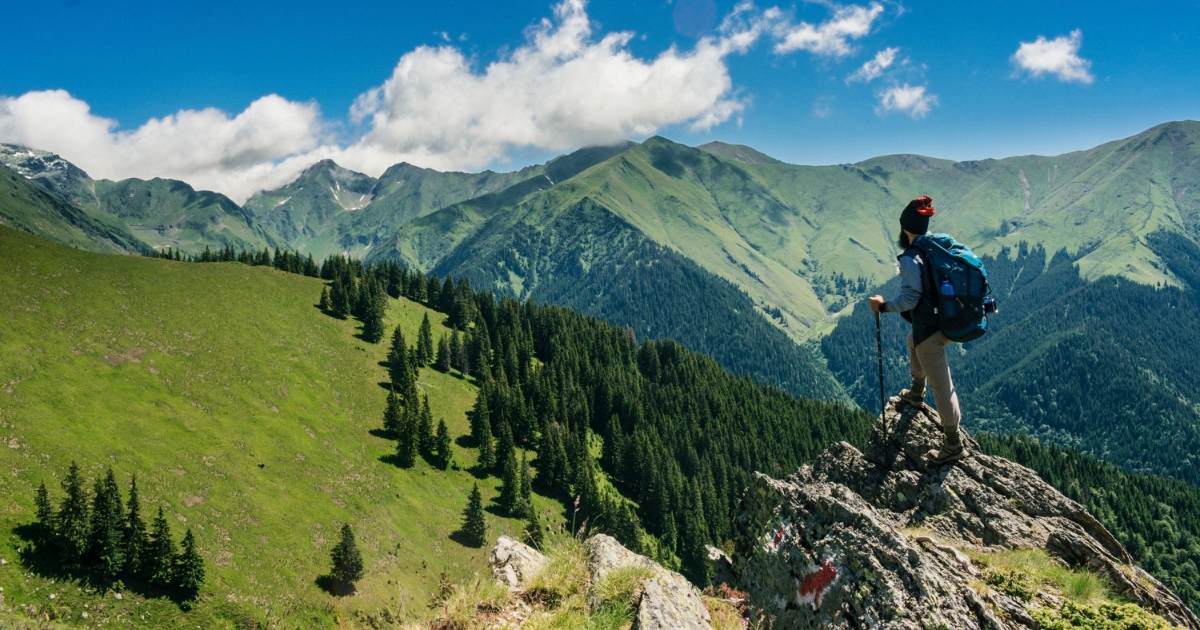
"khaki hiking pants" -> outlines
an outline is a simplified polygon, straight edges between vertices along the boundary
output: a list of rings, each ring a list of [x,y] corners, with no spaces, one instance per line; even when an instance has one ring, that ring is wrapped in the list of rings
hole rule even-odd
[[[933,392],[937,411],[941,419],[943,431],[950,433],[959,429],[961,414],[957,394],[953,384],[946,354],[946,347],[953,342],[940,331],[914,347],[912,332],[907,335],[907,344],[910,357],[910,371],[914,380],[924,379]]]

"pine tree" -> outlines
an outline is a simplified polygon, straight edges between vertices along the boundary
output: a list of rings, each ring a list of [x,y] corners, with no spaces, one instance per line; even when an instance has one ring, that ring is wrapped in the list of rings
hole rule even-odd
[[[477,482],[469,496],[468,504],[464,511],[464,520],[462,526],[462,531],[468,544],[478,547],[484,545],[487,540],[487,531],[482,502],[481,494]]]
[[[526,535],[533,547],[542,548],[544,541],[544,533],[542,524],[539,516],[537,510],[530,505],[527,510],[527,519],[524,526]]]
[[[522,504],[522,508],[526,510],[532,510],[532,480],[527,461],[527,453],[523,451],[519,475],[520,491],[520,499]]]
[[[407,408],[403,416],[399,439],[397,443],[396,457],[400,466],[404,468],[410,468],[415,466],[419,443],[417,432],[419,419],[417,413],[413,413],[412,408]]]
[[[496,443],[494,460],[498,473],[510,457],[514,456],[515,452],[515,446],[511,430],[507,421],[502,419],[497,423],[496,438]]]
[[[402,392],[408,391],[408,382],[414,378],[408,353],[408,349],[400,326],[396,326],[391,341],[391,345],[387,357],[389,374],[394,388]]]
[[[401,433],[403,416],[399,398],[397,397],[394,387],[390,389],[383,417],[383,430],[394,438],[400,437]]]
[[[451,356],[450,341],[444,333],[440,338],[437,353],[437,357],[435,367],[440,371],[444,373],[449,373],[451,368]]]
[[[386,308],[386,304],[382,296],[376,295],[370,298],[370,302],[363,315],[363,339],[369,343],[378,343],[384,336],[385,332],[383,320]]]
[[[53,508],[43,481],[39,486],[35,495],[37,539],[41,543],[53,543],[54,523],[55,518]]]
[[[140,513],[140,500],[136,482],[136,475],[134,475],[131,485],[127,507],[127,516],[125,520],[122,543],[122,547],[124,555],[124,573],[129,576],[135,576],[141,574],[141,570],[148,547],[148,536],[145,524]]]
[[[434,357],[434,352],[432,336],[432,328],[428,313],[425,313],[419,332],[417,347],[417,360],[420,365],[427,365]]]
[[[422,454],[426,456],[432,456],[434,449],[434,441],[432,421],[432,415],[429,404],[428,396],[425,395],[421,404],[417,433],[418,446]]]
[[[62,485],[66,495],[60,505],[56,518],[56,537],[62,563],[70,569],[76,569],[80,567],[88,547],[88,500],[85,493],[77,464],[72,461]]]
[[[461,372],[463,371],[461,361],[463,355],[462,340],[457,328],[451,332],[449,342],[450,363],[451,367]]]
[[[122,549],[124,510],[113,470],[109,468],[104,478],[98,478],[95,483],[90,522],[88,559],[94,564],[97,577],[101,583],[107,584],[119,575],[123,567],[123,549]]]
[[[205,578],[205,572],[203,560],[196,549],[195,537],[189,527],[182,542],[180,553],[174,558],[172,584],[177,589],[188,599],[194,599],[202,586]]]
[[[495,465],[495,453],[490,428],[485,424],[480,427],[482,432],[478,440],[478,451],[477,466],[480,471],[485,474],[491,471]]]
[[[330,574],[334,584],[335,594],[340,595],[349,593],[354,591],[355,583],[362,578],[364,570],[361,554],[357,547],[353,531],[348,523],[342,526],[340,539],[331,552],[331,560],[332,566]]]
[[[471,439],[477,443],[481,441],[485,428],[490,436],[490,429],[491,425],[490,414],[488,403],[489,391],[487,387],[483,387],[480,391],[477,397],[474,409],[471,413],[470,422]]]
[[[348,274],[338,274],[333,281],[330,295],[331,309],[333,314],[339,318],[344,319],[350,314],[351,306],[348,283],[350,282]]]
[[[712,565],[708,562],[706,545],[710,536],[706,521],[699,486],[693,481],[686,509],[680,553],[682,565],[682,573],[697,586],[708,587],[712,577]]]
[[[434,443],[435,444],[433,457],[435,466],[443,470],[448,469],[452,458],[451,445],[451,438],[445,421],[440,419],[439,422]]]
[[[318,306],[323,312],[329,312],[331,305],[331,300],[328,286],[324,284]]]
[[[498,500],[499,506],[507,513],[514,516],[519,514],[521,501],[519,473],[514,454],[510,451],[504,460],[502,478],[502,484]]]
[[[168,589],[171,585],[173,578],[173,562],[175,558],[175,544],[171,535],[168,523],[160,506],[157,516],[152,523],[149,542],[143,564],[145,576],[152,587],[162,590]]]

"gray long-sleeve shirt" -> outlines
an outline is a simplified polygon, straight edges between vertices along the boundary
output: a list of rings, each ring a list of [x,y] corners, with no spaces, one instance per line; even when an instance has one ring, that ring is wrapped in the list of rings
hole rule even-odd
[[[920,257],[920,253],[914,253],[913,256],[902,256],[898,259],[901,284],[899,295],[895,298],[885,303],[885,312],[901,312],[911,310],[917,306],[922,294],[922,286],[921,269],[916,259]]]

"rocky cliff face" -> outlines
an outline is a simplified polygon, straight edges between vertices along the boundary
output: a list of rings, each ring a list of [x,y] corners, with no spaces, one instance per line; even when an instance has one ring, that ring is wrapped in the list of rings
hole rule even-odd
[[[1136,565],[1118,541],[1084,508],[1061,494],[1030,470],[1005,459],[980,454],[976,442],[966,439],[973,455],[962,462],[932,469],[924,464],[924,455],[940,443],[937,414],[926,406],[911,406],[893,397],[864,454],[845,442],[831,446],[811,465],[782,481],[757,474],[743,499],[732,566],[739,585],[749,591],[752,603],[775,619],[777,628],[1036,628],[1038,612],[1059,605],[1058,597],[1037,584],[1026,597],[987,587],[979,567],[967,553],[1040,548],[1068,567],[1088,570],[1103,576],[1127,599],[1179,626],[1200,630],[1200,620],[1167,588]]]

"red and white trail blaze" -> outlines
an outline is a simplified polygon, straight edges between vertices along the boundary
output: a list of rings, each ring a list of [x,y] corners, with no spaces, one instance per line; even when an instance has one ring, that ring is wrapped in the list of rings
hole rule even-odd
[[[836,581],[838,576],[838,570],[827,560],[819,567],[811,567],[812,572],[801,580],[797,580],[798,589],[797,598],[797,603],[801,605],[812,604],[814,612],[819,609],[823,595]]]

